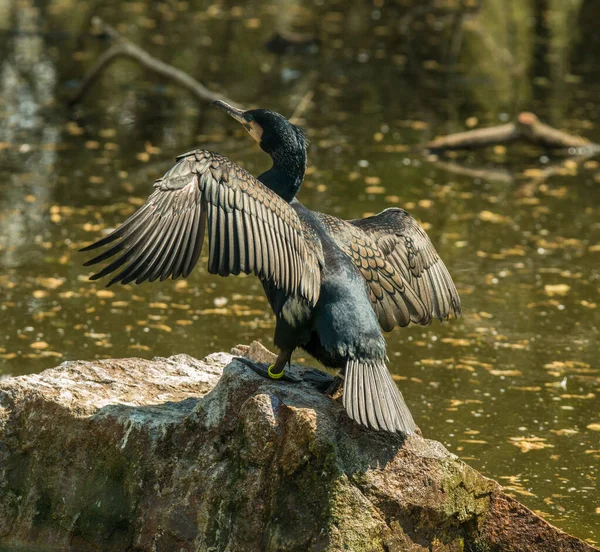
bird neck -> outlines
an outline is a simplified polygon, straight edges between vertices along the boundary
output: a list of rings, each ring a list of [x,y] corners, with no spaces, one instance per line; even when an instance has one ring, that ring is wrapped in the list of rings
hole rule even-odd
[[[293,152],[285,151],[272,153],[273,167],[257,178],[286,201],[289,202],[293,199],[301,187],[305,173],[306,167],[306,151],[301,151]]]

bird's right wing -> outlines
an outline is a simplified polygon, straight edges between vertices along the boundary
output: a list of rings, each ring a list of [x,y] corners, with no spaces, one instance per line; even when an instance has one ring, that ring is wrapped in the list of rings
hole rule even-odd
[[[205,150],[197,150],[179,156],[175,165],[153,185],[155,189],[142,207],[110,234],[82,250],[87,251],[115,242],[111,248],[87,262],[86,266],[117,256],[112,262],[90,278],[97,279],[124,267],[108,284],[150,281],[188,276],[200,256],[206,228],[208,230],[209,254],[209,272],[225,276],[230,274],[253,273],[263,280],[270,280],[289,294],[302,296],[313,305],[317,302],[320,288],[320,267],[317,252],[307,244],[299,217],[289,204],[247,172],[223,156]]]

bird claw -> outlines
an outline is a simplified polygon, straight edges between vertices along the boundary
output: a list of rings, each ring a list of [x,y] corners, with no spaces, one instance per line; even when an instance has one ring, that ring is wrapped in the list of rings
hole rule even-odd
[[[325,372],[315,369],[308,369],[302,373],[302,380],[318,390],[319,391],[326,394],[331,386],[335,383],[335,378]]]

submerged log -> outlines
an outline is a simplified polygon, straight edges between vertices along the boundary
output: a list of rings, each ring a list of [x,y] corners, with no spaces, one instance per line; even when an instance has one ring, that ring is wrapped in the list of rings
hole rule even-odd
[[[467,550],[590,551],[594,548],[554,527],[503,492],[500,486],[463,463],[438,443],[417,435],[407,438],[361,429],[348,419],[341,404],[306,385],[264,381],[230,354],[215,353],[200,361],[185,355],[153,360],[131,359],[68,362],[37,375],[8,378],[0,383],[0,546],[36,545],[45,550],[109,551],[200,550],[273,551],[289,550],[414,551],[452,551]]]
[[[535,114],[528,112],[521,112],[515,122],[492,127],[478,129],[442,136],[426,144],[425,148],[433,152],[447,150],[470,149],[502,144],[519,140],[523,140],[546,148],[562,150],[567,155],[583,155],[590,152],[596,153],[600,151],[600,146],[582,137],[569,134],[542,123]]]

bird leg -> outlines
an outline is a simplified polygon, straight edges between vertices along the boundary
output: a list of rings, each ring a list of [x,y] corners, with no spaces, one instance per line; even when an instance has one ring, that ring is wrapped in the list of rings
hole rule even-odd
[[[272,379],[279,379],[283,378],[285,365],[291,363],[292,350],[280,350],[280,351],[274,364],[271,364],[267,369],[268,376]]]
[[[325,372],[315,369],[309,369],[303,370],[301,378],[284,371],[285,366],[290,364],[293,350],[281,350],[278,355],[274,363],[265,366],[265,362],[258,362],[253,358],[252,351],[253,343],[246,353],[250,358],[242,356],[238,359],[245,364],[255,372],[265,378],[273,380],[279,380],[296,383],[304,381],[322,393],[332,396],[339,388],[343,381],[341,378],[332,376]],[[274,354],[260,346],[261,352],[266,352],[269,356]],[[258,357],[264,359],[264,353]]]
[[[279,380],[295,383],[299,383],[303,380],[289,373],[286,373],[284,369],[286,364],[290,364],[292,352],[291,350],[281,350],[278,355],[274,364],[272,364],[265,368],[264,365],[254,362],[246,358],[241,357],[238,359],[245,364],[258,374],[268,379]]]

